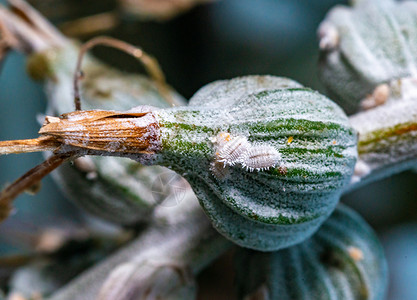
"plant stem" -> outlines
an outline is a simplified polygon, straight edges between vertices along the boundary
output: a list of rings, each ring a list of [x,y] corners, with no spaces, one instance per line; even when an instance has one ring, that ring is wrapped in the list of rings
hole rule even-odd
[[[367,184],[406,170],[417,166],[417,103],[411,99],[398,99],[390,101],[385,104],[366,111],[360,112],[350,117],[350,122],[359,134],[358,145],[358,150],[359,158],[356,164],[355,173],[349,186],[345,189],[344,194]]]
[[[82,60],[88,50],[98,45],[102,45],[115,48],[125,52],[136,58],[138,60],[142,62],[146,70],[154,81],[161,95],[164,96],[168,103],[174,106],[174,103],[168,87],[165,80],[165,76],[160,67],[156,59],[151,56],[141,49],[120,40],[104,36],[100,36],[90,40],[81,46],[79,53],[73,79],[75,108],[77,110],[81,110],[81,100],[79,88],[79,81],[82,77],[81,66]]]
[[[233,244],[221,236],[212,228],[209,221],[202,211],[191,190],[187,190],[185,198],[177,207],[158,207],[155,212],[155,218],[143,232],[131,243],[99,264],[88,270],[53,295],[49,300],[96,299],[106,280],[119,265],[134,264],[140,262],[153,262],[159,265],[169,266],[173,264],[186,267],[194,275],[229,248]],[[118,284],[113,282],[113,286]]]

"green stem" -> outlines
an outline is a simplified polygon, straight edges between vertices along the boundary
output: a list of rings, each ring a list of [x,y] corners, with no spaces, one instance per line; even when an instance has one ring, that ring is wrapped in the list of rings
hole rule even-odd
[[[415,167],[417,164],[417,104],[415,99],[402,99],[392,100],[381,106],[352,115],[350,118],[351,125],[356,129],[359,134],[358,147],[359,158],[355,168],[355,173],[349,186],[345,189],[344,193],[349,192],[369,183]]]
[[[155,218],[143,232],[131,243],[101,263],[88,270],[53,295],[49,300],[84,299],[96,299],[100,293],[100,299],[108,299],[103,294],[109,279],[118,267],[129,265],[141,267],[145,264],[150,265],[154,264],[157,268],[162,267],[182,268],[190,273],[193,277],[212,261],[226,251],[232,244],[215,231],[201,209],[192,192],[188,190],[184,200],[177,207],[158,207],[155,212]],[[111,281],[113,290],[125,288],[132,285],[122,278],[120,283],[123,287],[118,287],[118,282]],[[151,289],[156,287],[142,285],[140,287]],[[135,280],[133,275],[126,280]],[[153,284],[153,278],[146,278]],[[137,292],[138,284],[133,291]],[[152,272],[151,276],[158,276]]]

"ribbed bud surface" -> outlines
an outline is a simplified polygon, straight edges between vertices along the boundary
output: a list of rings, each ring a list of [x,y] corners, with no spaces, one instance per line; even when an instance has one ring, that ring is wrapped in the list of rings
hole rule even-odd
[[[343,206],[339,206],[312,238],[294,247],[271,253],[264,253],[242,249],[238,254],[236,262],[239,299],[287,300],[312,299],[347,300],[365,299],[380,300],[384,299],[387,285],[387,267],[382,247],[368,224],[358,215],[353,211]],[[255,295],[260,295],[260,291],[263,294],[256,299]]]
[[[327,98],[288,79],[266,76],[249,76],[226,81],[215,82],[201,89],[191,100],[189,106],[153,111],[161,126],[162,147],[159,162],[184,175],[191,184],[207,214],[220,232],[241,246],[267,251],[280,249],[300,242],[312,234],[334,209],[343,188],[350,179],[356,158],[356,132],[349,126],[347,118],[341,109]],[[229,164],[221,154],[229,142],[233,148],[229,158],[234,162]]]

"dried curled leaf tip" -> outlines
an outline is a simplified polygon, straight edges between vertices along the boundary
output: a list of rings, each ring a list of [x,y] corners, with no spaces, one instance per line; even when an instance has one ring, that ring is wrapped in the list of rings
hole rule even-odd
[[[160,149],[159,136],[159,125],[152,113],[148,112],[134,112],[136,111],[123,112],[96,110],[90,111],[78,111],[62,115],[60,118],[52,117],[47,117],[44,125],[39,132],[41,135],[54,137],[61,145],[79,148],[87,150],[97,151],[101,153],[119,153],[123,154],[142,153],[153,153]]]
[[[140,158],[139,154],[153,154],[161,149],[159,124],[155,117],[150,111],[149,107],[140,107],[124,112],[98,110],[90,111],[78,111],[62,115],[61,117],[46,117],[44,124],[38,133],[42,136],[34,139],[0,142],[0,154],[20,153],[40,151],[53,151],[55,154],[39,165],[32,169],[6,188],[0,194],[0,222],[8,216],[12,208],[12,201],[21,193],[31,188],[40,182],[40,180],[64,162],[69,159],[88,154],[99,155],[111,155]],[[94,169],[92,172],[87,172],[90,179],[94,179],[95,175]]]
[[[40,137],[36,139],[5,141],[0,142],[0,154],[21,153],[41,151],[54,151],[60,153],[75,153],[79,155],[92,154],[118,154],[122,156],[130,154],[151,154],[157,152],[161,148],[159,124],[151,112],[139,108],[136,110],[132,110],[124,112],[97,110],[85,111],[78,111],[62,115],[60,118],[47,116],[43,125],[39,131]]]

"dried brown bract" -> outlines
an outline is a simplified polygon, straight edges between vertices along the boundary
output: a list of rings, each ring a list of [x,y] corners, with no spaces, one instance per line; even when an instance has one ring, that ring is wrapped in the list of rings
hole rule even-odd
[[[159,149],[159,125],[155,118],[151,112],[122,112],[95,110],[89,111],[77,111],[63,115],[59,118],[55,117],[47,117],[45,123],[39,132],[44,137],[51,137],[59,146],[57,152],[75,152],[81,153],[91,150],[102,153],[152,153]]]
[[[46,117],[45,122],[39,132],[41,137],[34,139],[0,142],[0,154],[19,153],[42,151],[52,151],[56,153],[43,163],[34,168],[10,185],[0,194],[0,220],[6,219],[11,209],[11,202],[22,192],[37,184],[41,179],[67,160],[89,154],[127,156],[134,154],[151,154],[157,152],[161,146],[160,140],[159,125],[152,112],[139,108],[124,112],[96,110],[88,111],[77,111],[57,117]]]

